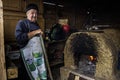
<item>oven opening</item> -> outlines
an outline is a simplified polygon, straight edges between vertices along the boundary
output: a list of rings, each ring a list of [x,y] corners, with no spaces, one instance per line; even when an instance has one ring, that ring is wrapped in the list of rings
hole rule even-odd
[[[74,62],[77,67],[78,71],[82,74],[83,74],[87,76],[94,77],[96,69],[97,58],[97,54],[95,42],[95,39],[86,34],[79,34],[81,35],[76,35],[76,38],[75,36],[74,41],[73,39],[71,43],[72,47],[72,51],[74,58]]]
[[[81,57],[78,64],[78,69],[80,73],[90,77],[94,77],[96,69],[96,67],[97,57],[92,55],[81,55]]]

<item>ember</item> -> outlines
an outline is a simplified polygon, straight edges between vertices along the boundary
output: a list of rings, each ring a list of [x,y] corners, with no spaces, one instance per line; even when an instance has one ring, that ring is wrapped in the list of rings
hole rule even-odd
[[[89,56],[89,60],[92,61],[94,60],[94,57],[93,56]]]
[[[97,61],[97,57],[95,56],[88,56],[88,58],[91,62],[95,63],[94,62],[96,63]]]
[[[96,68],[96,61],[97,63],[96,57],[95,57],[91,55],[81,55],[81,58],[79,62],[79,68],[78,68],[80,73],[90,77],[94,77]]]

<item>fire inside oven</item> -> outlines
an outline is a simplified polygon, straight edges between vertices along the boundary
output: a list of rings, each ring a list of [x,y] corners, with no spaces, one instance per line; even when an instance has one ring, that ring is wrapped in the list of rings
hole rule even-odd
[[[71,45],[72,45],[71,49],[74,57],[74,61],[76,62],[74,62],[78,69],[80,73],[88,76],[94,77],[96,69],[97,58],[97,54],[95,42],[95,39],[86,34],[84,34],[80,33],[82,34],[77,35],[72,39],[75,39],[71,41]]]

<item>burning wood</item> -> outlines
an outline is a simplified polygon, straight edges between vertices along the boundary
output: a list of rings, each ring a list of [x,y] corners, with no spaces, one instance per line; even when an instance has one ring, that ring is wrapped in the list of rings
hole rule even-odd
[[[78,68],[80,73],[87,76],[94,78],[96,67],[96,58],[94,56],[90,55],[91,56],[87,55],[81,55],[81,58],[79,62],[79,67]]]
[[[94,57],[93,56],[89,56],[89,60],[92,61],[94,60]]]

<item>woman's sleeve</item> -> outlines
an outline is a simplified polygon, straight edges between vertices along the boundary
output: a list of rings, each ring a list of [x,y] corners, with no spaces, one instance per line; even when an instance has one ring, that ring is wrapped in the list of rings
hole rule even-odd
[[[29,39],[28,38],[28,34],[27,36],[28,33],[26,29],[27,29],[23,21],[19,21],[16,26],[15,32],[15,36],[17,41],[20,45],[26,45]]]

